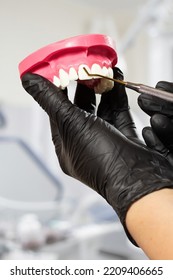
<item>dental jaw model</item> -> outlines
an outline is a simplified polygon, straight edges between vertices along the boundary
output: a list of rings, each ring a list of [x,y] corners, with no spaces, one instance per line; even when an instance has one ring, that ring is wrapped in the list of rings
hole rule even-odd
[[[116,65],[118,59],[113,40],[109,36],[98,34],[89,34],[87,35],[82,35],[70,38],[54,43],[42,48],[25,58],[19,65],[20,78],[26,73],[29,72],[38,74],[46,78],[62,89],[68,87],[70,81],[76,81],[94,89],[95,93],[102,93],[110,90],[113,88],[114,82],[103,78],[88,76],[85,69],[92,74],[99,74],[113,78],[113,72],[112,68]]]

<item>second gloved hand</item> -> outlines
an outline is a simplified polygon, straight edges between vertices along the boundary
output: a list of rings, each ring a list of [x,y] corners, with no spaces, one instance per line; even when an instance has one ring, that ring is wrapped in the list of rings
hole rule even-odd
[[[27,73],[23,76],[22,83],[25,89],[39,104],[47,113],[51,120],[53,135],[53,140],[56,152],[61,168],[65,173],[89,186],[107,200],[107,202],[111,205],[118,215],[130,240],[135,244],[126,227],[126,215],[129,208],[134,202],[146,195],[162,188],[173,188],[173,179],[172,168],[166,158],[157,153],[140,143],[136,143],[133,138],[126,136],[116,128],[116,121],[113,126],[103,118],[107,118],[107,114],[103,114],[99,117],[78,107],[70,102],[67,95],[67,91],[63,91],[39,75]]]
[[[143,130],[143,136],[147,145],[151,148],[156,150],[168,158],[173,166],[173,103],[160,98],[145,94],[141,94],[138,99],[138,103],[142,110],[152,117],[150,118],[151,127],[145,127]],[[161,81],[157,83],[156,87],[165,91],[172,92],[173,95],[173,83],[168,82],[164,81]]]

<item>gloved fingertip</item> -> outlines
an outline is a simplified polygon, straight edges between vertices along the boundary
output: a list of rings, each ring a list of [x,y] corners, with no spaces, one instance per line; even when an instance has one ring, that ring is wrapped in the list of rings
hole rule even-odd
[[[171,119],[164,115],[159,114],[155,114],[151,119],[151,125],[153,129],[153,130],[159,138],[167,147],[171,145],[172,148],[173,134],[173,124]]]
[[[47,79],[40,75],[33,73],[28,72],[22,76],[21,79],[22,85],[27,92],[34,97],[33,94],[43,92],[43,90],[49,90],[54,91],[58,93],[58,92],[65,93],[63,94],[67,95],[67,88],[63,89],[61,89],[56,86],[51,82]]]
[[[47,79],[37,74],[27,73],[20,79],[22,80],[22,84],[24,88],[35,101],[44,109],[51,119],[55,121],[56,119],[56,113],[59,107],[63,102],[68,100],[67,91],[67,87],[63,90],[59,88]]]
[[[25,74],[24,74],[21,79],[22,85],[25,90],[33,97],[35,98],[35,94],[37,94],[41,92],[45,87],[48,88],[49,86],[49,81],[41,76],[37,74],[29,73],[29,72]]]
[[[145,126],[142,130],[142,135],[143,137],[147,136],[147,137],[151,135],[152,131],[152,128],[148,126],[146,128]]]
[[[153,132],[151,127],[144,127],[142,131],[142,135],[145,141],[146,145],[150,148],[155,148],[156,141],[155,136]]]
[[[152,149],[158,152],[164,156],[167,156],[168,152],[168,150],[162,141],[159,140],[161,139],[159,139],[157,134],[155,134],[155,131],[150,127],[145,127],[142,132],[143,137],[147,146],[151,149]]]
[[[38,82],[42,81],[43,77],[37,74],[33,74],[33,73],[28,72],[21,77],[21,81],[23,86],[26,90],[31,86],[38,83]]]
[[[152,127],[155,128],[164,128],[166,125],[169,119],[165,115],[159,114],[155,114],[151,117],[150,122]]]
[[[39,75],[34,73],[28,72],[27,72],[21,76],[21,80],[24,81],[25,81],[37,78],[41,78],[42,76]]]
[[[156,107],[155,104],[152,98],[154,98],[150,95],[146,94],[141,94],[140,96],[139,94],[137,101],[140,108],[146,113],[150,116],[152,116],[154,111],[157,109],[157,105]]]
[[[157,88],[161,88],[165,85],[165,81],[161,81],[157,82],[157,83],[155,87]]]
[[[114,67],[113,70],[113,75],[115,79],[124,80],[124,75],[122,71],[117,67]]]
[[[166,91],[173,93],[173,83],[171,82],[164,81],[160,81],[156,84],[156,88]]]
[[[138,97],[137,101],[139,106],[140,106],[141,110],[142,109],[148,106],[148,102],[150,101],[150,97],[146,94],[140,94]]]

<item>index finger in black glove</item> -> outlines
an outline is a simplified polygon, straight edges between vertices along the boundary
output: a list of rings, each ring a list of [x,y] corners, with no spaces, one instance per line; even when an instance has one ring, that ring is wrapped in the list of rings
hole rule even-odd
[[[90,113],[94,114],[96,109],[96,98],[94,90],[90,88],[85,85],[78,82],[77,85],[75,93],[74,102],[78,107]]]
[[[113,89],[108,92],[102,94],[101,99],[101,101],[99,105],[97,115],[111,124],[126,136],[129,137],[133,138],[137,138],[136,128],[131,115],[126,92],[124,86],[117,83],[114,83],[114,85]],[[114,74],[114,78],[117,79],[123,80],[124,78],[122,71],[118,68],[116,66],[113,70]]]

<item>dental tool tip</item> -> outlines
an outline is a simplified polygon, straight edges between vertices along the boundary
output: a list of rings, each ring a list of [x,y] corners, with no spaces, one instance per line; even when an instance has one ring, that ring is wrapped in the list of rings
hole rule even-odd
[[[122,80],[115,79],[110,77],[99,74],[95,74],[97,73],[93,74],[89,73],[87,69],[84,67],[83,68],[85,72],[86,72],[88,76],[93,77],[98,77],[110,80],[123,85],[127,85],[125,84],[127,83]]]
[[[115,82],[125,86],[125,87],[133,90],[141,94],[143,93],[144,94],[152,95],[168,101],[173,102],[173,93],[164,91],[159,89],[154,88],[149,86],[137,83],[128,82],[123,80],[120,80],[109,77],[99,74],[90,74],[84,66],[84,71],[86,72],[88,76],[100,77],[106,79],[111,80]]]

